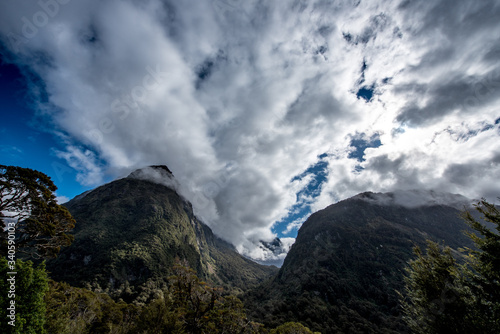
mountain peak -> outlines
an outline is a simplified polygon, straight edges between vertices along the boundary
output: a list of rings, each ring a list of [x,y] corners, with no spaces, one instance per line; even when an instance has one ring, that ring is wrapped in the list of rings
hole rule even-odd
[[[173,175],[173,174],[166,165],[152,165],[147,168],[151,168],[155,170],[165,171],[172,175]]]
[[[128,177],[132,177],[132,178],[136,177],[141,174],[147,173],[153,171],[168,175],[169,176],[173,176],[173,174],[170,170],[166,165],[151,165],[149,166],[137,169],[130,173]]]
[[[166,165],[153,165],[145,167],[135,170],[126,177],[129,178],[143,180],[148,181],[166,186],[172,189],[177,190],[179,186],[178,182],[175,179],[172,172],[170,170]]]

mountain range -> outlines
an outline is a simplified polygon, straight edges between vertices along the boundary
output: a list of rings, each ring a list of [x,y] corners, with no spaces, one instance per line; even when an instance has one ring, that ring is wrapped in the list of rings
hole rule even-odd
[[[74,232],[75,240],[72,245],[62,250],[57,258],[48,262],[47,266],[53,279],[107,293],[116,300],[144,304],[153,298],[154,292],[167,286],[173,263],[183,259],[203,279],[241,297],[251,318],[272,328],[288,321],[301,322],[313,330],[325,333],[404,333],[408,331],[401,318],[397,291],[403,291],[403,277],[414,246],[424,247],[427,238],[457,249],[472,244],[463,232],[467,227],[460,217],[460,211],[471,202],[460,195],[413,191],[387,193],[383,194],[366,192],[332,205],[311,215],[299,230],[297,237],[280,268],[262,265],[240,255],[230,243],[217,237],[212,230],[194,215],[192,205],[175,190],[175,179],[167,166],[151,166],[78,196],[65,204],[77,222]],[[281,252],[284,244],[277,240],[261,243],[271,251]]]

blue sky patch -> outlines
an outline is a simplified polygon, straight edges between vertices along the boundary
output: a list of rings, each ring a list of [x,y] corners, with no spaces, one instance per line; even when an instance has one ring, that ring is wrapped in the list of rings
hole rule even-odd
[[[374,87],[372,86],[363,86],[357,91],[356,96],[365,100],[367,102],[371,101],[372,98],[374,94]]]
[[[52,135],[43,130],[45,126],[40,119],[35,118],[35,113],[29,103],[27,81],[15,65],[0,63],[0,104],[3,110],[2,115],[2,123],[0,127],[0,164],[17,166],[34,169],[42,172],[49,176],[58,188],[57,195],[71,198],[89,189],[76,182],[76,171],[68,166],[64,160],[55,156],[54,149],[63,149],[59,141]],[[41,90],[38,97],[43,100],[47,99],[45,91]]]
[[[363,99],[367,102],[371,101],[372,97],[373,97],[375,88],[375,84],[369,85],[363,85],[365,82],[365,73],[368,67],[366,60],[363,60],[363,62],[361,68],[361,74],[357,84],[361,86],[356,93],[356,95],[358,99],[362,98]]]
[[[303,221],[304,222],[311,213],[311,209],[310,207],[312,200],[320,195],[323,183],[326,182],[328,174],[328,162],[325,158],[329,155],[325,153],[318,156],[319,161],[315,164],[306,169],[303,173],[292,178],[291,182],[299,181],[307,177],[311,178],[309,182],[296,194],[296,202],[290,209],[287,216],[274,224],[273,232],[278,234],[278,237],[296,237],[297,231]]]
[[[357,135],[351,139],[350,146],[355,149],[349,153],[348,158],[357,160],[361,162],[365,161],[364,157],[364,153],[367,148],[376,148],[382,145],[379,134],[373,134],[370,138],[366,138],[366,135],[363,133]],[[359,172],[364,169],[358,164],[355,168],[355,172]]]

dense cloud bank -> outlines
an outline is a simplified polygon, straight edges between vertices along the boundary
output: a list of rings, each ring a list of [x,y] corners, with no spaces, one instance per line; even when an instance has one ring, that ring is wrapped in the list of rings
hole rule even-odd
[[[500,95],[500,1],[351,1],[262,1],[222,0],[204,1],[116,0],[100,1],[52,0],[30,1],[4,1],[0,6],[0,31],[4,58],[20,66],[29,78],[34,107],[47,126],[66,146],[56,154],[78,171],[81,183],[99,185],[105,173],[121,176],[146,165],[165,164],[174,172],[181,193],[193,203],[197,213],[221,236],[233,242],[242,253],[261,259],[266,257],[259,240],[273,240],[272,224],[284,217],[298,200],[316,210],[363,191],[390,191],[396,189],[437,189],[462,194],[470,198],[495,197],[500,193],[499,99]],[[321,159],[328,162],[326,180],[317,186],[319,196],[295,196],[308,185],[308,178],[295,178]],[[360,147],[355,144],[372,142],[375,137],[379,144]]]

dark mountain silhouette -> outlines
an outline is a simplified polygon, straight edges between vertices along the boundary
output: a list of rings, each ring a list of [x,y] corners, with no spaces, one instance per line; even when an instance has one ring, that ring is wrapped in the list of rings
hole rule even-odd
[[[260,286],[245,296],[245,302],[253,317],[270,326],[288,321],[301,321],[312,329],[324,333],[405,333],[407,329],[401,320],[401,312],[396,291],[403,291],[404,268],[412,257],[412,249],[416,245],[425,247],[425,240],[430,239],[456,248],[471,245],[470,239],[461,232],[467,228],[460,216],[458,208],[466,203],[465,198],[458,196],[438,196],[434,193],[411,193],[385,194],[364,193],[330,206],[311,215],[299,230],[297,238],[278,273]],[[416,201],[423,196],[428,196],[423,202]],[[414,197],[414,201],[406,201]]]

